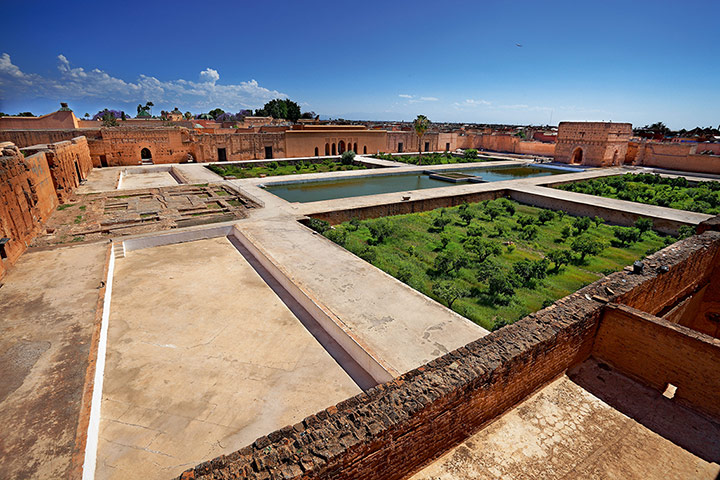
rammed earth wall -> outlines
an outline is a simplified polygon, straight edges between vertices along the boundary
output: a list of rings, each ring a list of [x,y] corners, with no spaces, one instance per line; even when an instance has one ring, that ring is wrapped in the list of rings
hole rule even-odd
[[[679,285],[696,286],[704,279],[710,265],[717,261],[720,248],[720,233],[711,231],[679,242],[647,258],[644,273],[618,272],[590,285],[544,309],[494,333],[443,356],[386,384],[381,385],[304,420],[260,438],[248,447],[205,463],[183,473],[182,479],[250,478],[255,479],[400,479],[411,474],[565,371],[591,354],[599,323],[608,301],[628,300],[636,307],[651,311],[658,305],[669,303]],[[669,267],[666,273],[660,266]]]

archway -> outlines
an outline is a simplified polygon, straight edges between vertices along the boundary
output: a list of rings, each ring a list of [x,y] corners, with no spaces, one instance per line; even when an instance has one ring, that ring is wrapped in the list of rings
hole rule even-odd
[[[332,155],[336,155],[336,145],[334,142],[332,145]]]
[[[611,164],[613,166],[619,165],[620,163],[618,160],[618,152],[619,151],[615,150],[613,156],[613,158]]]
[[[314,151],[314,155],[317,156],[319,156],[319,148],[317,147],[315,147]]]
[[[141,163],[144,164],[149,164],[153,163],[152,160],[152,155],[149,149],[147,148],[143,148],[140,153],[141,159]]]
[[[325,154],[326,156],[330,155],[330,147],[328,143],[326,143],[325,146]]]
[[[367,154],[367,146],[364,146],[363,149],[363,154]]]
[[[581,164],[583,159],[583,152],[582,148],[578,147],[573,151],[572,157],[571,155],[571,163],[574,164]]]
[[[338,144],[338,153],[340,154],[344,153],[345,149],[345,142],[341,140]]]
[[[353,146],[353,150],[356,154],[358,151],[358,147],[357,143],[354,143]]]

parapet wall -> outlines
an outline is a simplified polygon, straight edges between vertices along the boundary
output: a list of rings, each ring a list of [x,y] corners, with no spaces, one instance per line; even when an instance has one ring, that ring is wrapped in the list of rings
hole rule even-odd
[[[547,156],[554,157],[556,147],[555,143],[549,143],[531,140],[524,140],[516,135],[502,134],[489,135],[485,134],[471,134],[473,133],[458,138],[458,148],[472,148],[500,152]]]
[[[703,173],[720,174],[720,155],[698,154],[697,151],[715,151],[716,147],[712,144],[707,145],[694,143],[663,143],[643,142],[637,143],[633,142],[633,147],[630,151],[627,162],[636,165],[674,170]]]
[[[195,467],[181,475],[183,479],[236,478],[261,479],[397,479],[406,478],[550,381],[590,355],[598,326],[607,302],[621,298],[644,299],[666,304],[673,291],[647,292],[661,282],[670,280],[673,285],[694,283],[698,274],[717,258],[720,247],[720,232],[708,232],[677,243],[648,258],[646,264],[661,264],[668,267],[668,273],[647,267],[643,273],[618,272],[588,286],[545,309],[441,357],[388,383],[383,384],[307,418],[302,422],[262,437],[246,448]]]
[[[58,205],[58,199],[56,195],[48,163],[44,153],[40,152],[25,158],[16,146],[8,142],[0,143],[0,236],[3,240],[0,246],[4,258],[0,259],[0,279],[5,272],[27,248],[28,244],[41,229],[43,224]]]

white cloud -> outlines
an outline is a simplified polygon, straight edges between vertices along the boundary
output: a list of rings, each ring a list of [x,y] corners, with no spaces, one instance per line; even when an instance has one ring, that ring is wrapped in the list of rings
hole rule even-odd
[[[420,97],[420,100],[423,101],[438,101],[439,99],[435,97]]]
[[[477,100],[473,99],[466,99],[463,104],[463,105],[468,106],[488,106],[492,104],[492,102],[482,99]]]
[[[399,94],[398,97],[403,98],[410,99],[414,97],[412,95],[404,94]]]
[[[214,69],[208,67],[207,69],[200,72],[200,76],[202,80],[203,80],[207,83],[215,84],[220,77],[218,72]]]
[[[288,97],[283,93],[260,86],[257,81],[251,80],[234,84],[217,84],[220,76],[217,70],[208,67],[199,73],[201,81],[197,82],[183,79],[164,81],[151,76],[141,74],[135,82],[127,82],[98,69],[87,70],[81,67],[72,67],[69,60],[63,55],[58,55],[59,78],[53,78],[22,72],[20,68],[13,64],[10,57],[6,52],[0,56],[0,96],[6,99],[54,98],[60,101],[76,99],[89,100],[98,99],[112,107],[112,102],[131,103],[143,103],[150,100],[157,105],[170,105],[194,111],[217,107],[228,109],[243,108],[260,106],[270,99]]]

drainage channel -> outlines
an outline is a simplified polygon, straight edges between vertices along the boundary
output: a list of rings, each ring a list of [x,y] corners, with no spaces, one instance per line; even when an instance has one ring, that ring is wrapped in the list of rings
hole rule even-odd
[[[231,234],[226,237],[250,265],[303,325],[361,389],[367,390],[381,383],[377,380],[354,359],[322,326],[315,318],[281,283],[273,274],[266,269],[254,254],[248,250],[235,235]]]

